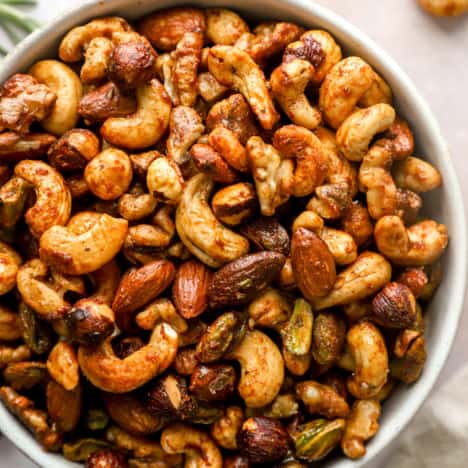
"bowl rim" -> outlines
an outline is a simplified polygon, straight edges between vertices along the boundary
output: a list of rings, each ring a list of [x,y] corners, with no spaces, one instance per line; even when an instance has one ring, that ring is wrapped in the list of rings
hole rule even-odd
[[[435,144],[435,150],[444,167],[444,186],[448,187],[446,195],[458,221],[450,234],[456,233],[458,245],[453,267],[457,272],[455,283],[450,286],[450,313],[446,317],[444,344],[430,370],[430,375],[415,394],[407,397],[412,403],[411,410],[402,414],[397,427],[368,444],[366,457],[358,461],[340,461],[332,463],[333,467],[355,467],[369,465],[391,444],[415,416],[433,389],[452,348],[457,333],[457,329],[463,310],[467,271],[467,233],[464,204],[460,186],[453,166],[451,162],[448,146],[442,135],[436,119],[429,106],[409,77],[396,61],[387,52],[365,33],[335,12],[310,0],[275,0],[296,9],[304,10],[317,18],[317,20],[331,25],[342,32],[354,45],[359,45],[378,62],[384,67],[392,72],[392,78],[402,84],[425,121],[425,125],[430,128]],[[0,75],[7,75],[16,72],[17,64],[28,51],[48,36],[56,34],[55,29],[64,23],[72,23],[75,16],[82,18],[88,17],[86,10],[91,7],[101,6],[109,10],[124,8],[126,3],[131,5],[131,0],[83,0],[78,5],[68,7],[45,25],[28,36],[9,54],[0,62]],[[61,464],[52,459],[53,455],[45,452],[27,431],[23,429],[21,423],[7,411],[4,406],[0,404],[0,428],[4,435],[23,453],[29,458],[42,466],[64,466],[63,457]],[[191,5],[204,7],[203,2],[189,0],[185,2],[175,1],[174,5]],[[227,7],[236,10],[236,2],[232,1]],[[158,3],[153,1],[154,11],[158,10]],[[79,466],[72,463],[67,461],[67,466]]]

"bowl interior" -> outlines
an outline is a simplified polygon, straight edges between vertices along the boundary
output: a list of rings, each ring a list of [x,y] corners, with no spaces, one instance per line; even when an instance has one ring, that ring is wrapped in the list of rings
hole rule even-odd
[[[457,180],[450,160],[450,156],[437,124],[429,109],[407,76],[392,59],[366,36],[343,19],[309,0],[237,0],[229,4],[219,0],[192,0],[189,4],[204,6],[225,6],[236,10],[247,17],[259,20],[277,19],[294,21],[310,28],[323,28],[332,33],[348,54],[359,55],[371,64],[387,81],[393,89],[396,106],[401,116],[408,120],[415,134],[417,146],[417,154],[432,162],[442,173],[444,186],[425,197],[425,214],[447,224],[450,235],[450,245],[443,259],[443,282],[426,312],[429,319],[426,333],[428,352],[428,359],[422,376],[418,382],[411,386],[399,388],[384,407],[380,430],[375,438],[367,444],[367,456],[356,463],[338,456],[325,464],[329,467],[340,468],[355,466],[379,466],[379,462],[391,448],[390,442],[398,435],[418,410],[434,384],[449,353],[462,310],[466,273],[466,231],[463,204]],[[92,0],[88,0],[72,11],[66,13],[42,30],[35,33],[20,45],[15,52],[3,61],[0,70],[0,83],[16,72],[25,71],[38,59],[55,56],[60,39],[71,28],[99,16],[116,14],[133,19],[160,8],[188,3],[180,0]],[[79,466],[64,460],[61,456],[44,453],[28,433],[6,409],[0,405],[0,430],[8,437],[26,454],[41,466],[52,468]]]

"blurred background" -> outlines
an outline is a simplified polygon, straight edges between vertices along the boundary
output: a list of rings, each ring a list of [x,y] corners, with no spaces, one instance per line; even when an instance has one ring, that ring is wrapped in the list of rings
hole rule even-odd
[[[450,148],[454,165],[461,183],[465,207],[468,203],[468,13],[459,18],[437,18],[429,15],[419,8],[414,0],[322,0],[316,2],[333,10],[344,17],[371,37],[395,59],[410,76],[436,115]],[[468,421],[461,421],[458,433],[443,436],[434,444],[427,444],[428,440],[434,440],[424,431],[436,418],[434,411],[441,409],[452,420],[457,417],[447,399],[455,401],[465,389],[457,387],[468,381],[468,372],[462,373],[468,357],[468,314],[464,313],[455,345],[430,401],[412,424],[400,437],[399,458],[389,460],[388,468],[425,467],[447,467],[460,468],[468,466],[466,455],[468,451]],[[37,4],[17,7],[35,20],[45,23],[65,9],[75,4],[79,4],[82,0],[37,0]],[[0,438],[0,467],[31,468],[36,465],[29,461],[5,438]],[[7,51],[13,48],[11,36],[0,30],[0,46]],[[235,10],[235,0],[225,3]],[[461,408],[466,414],[468,419],[468,408]],[[420,447],[414,451],[415,440]],[[28,27],[32,29],[35,23],[28,23]],[[453,383],[446,386],[442,386],[449,381]],[[0,5],[0,18],[3,16]]]

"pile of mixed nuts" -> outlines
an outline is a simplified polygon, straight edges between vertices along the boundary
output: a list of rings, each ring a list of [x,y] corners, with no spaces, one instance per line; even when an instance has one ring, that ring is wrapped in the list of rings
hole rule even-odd
[[[156,12],[134,26],[118,17],[98,18],[67,33],[59,47],[59,60],[44,60],[33,65],[27,74],[14,74],[0,89],[0,327],[1,399],[48,451],[61,451],[66,458],[93,467],[244,467],[252,465],[300,467],[322,458],[339,446],[348,458],[363,457],[366,441],[377,432],[381,407],[398,381],[408,384],[419,378],[426,360],[423,309],[442,279],[438,260],[448,243],[447,229],[436,221],[420,219],[421,194],[441,185],[440,173],[429,163],[413,156],[414,140],[408,124],[396,116],[389,86],[361,57],[342,57],[341,49],[330,34],[285,22],[263,23],[252,28],[232,10],[180,7]]]

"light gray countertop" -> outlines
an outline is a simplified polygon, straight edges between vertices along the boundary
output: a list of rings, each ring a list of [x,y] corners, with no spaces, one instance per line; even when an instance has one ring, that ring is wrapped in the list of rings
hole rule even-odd
[[[461,183],[465,208],[468,204],[468,15],[458,19],[436,19],[422,12],[417,6],[415,0],[318,0],[319,3],[337,12],[369,35],[393,56],[410,76],[430,105],[438,119],[443,133],[449,144],[454,164]],[[466,312],[461,322],[456,342],[439,382],[445,381],[468,361],[468,316]],[[0,467],[31,468],[35,466],[16,450],[6,439],[2,438],[0,442]],[[54,16],[62,9],[81,0],[41,0],[36,8],[29,10],[36,17],[44,21]],[[0,35],[0,43],[6,45],[5,38]],[[234,7],[235,0],[225,3]]]

